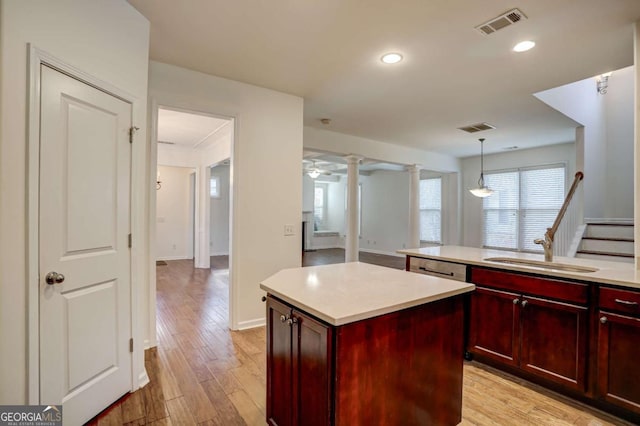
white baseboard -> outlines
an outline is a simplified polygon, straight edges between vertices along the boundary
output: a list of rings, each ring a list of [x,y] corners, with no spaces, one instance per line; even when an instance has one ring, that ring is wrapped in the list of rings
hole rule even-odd
[[[147,350],[158,346],[157,341],[150,341],[149,339],[145,339],[143,343],[144,345],[144,350]]]
[[[162,260],[162,261],[179,260],[188,260],[193,259],[193,257],[185,256],[165,256],[163,257],[157,257],[156,259],[157,261]]]
[[[210,256],[228,256],[229,254],[228,250],[223,252],[210,252]]]
[[[238,330],[243,330],[260,327],[266,325],[266,319],[264,318],[260,318],[258,319],[250,320],[246,321],[242,321],[238,323]]]
[[[385,255],[391,256],[404,258],[406,255],[397,253],[396,252],[392,252],[381,250],[369,249],[359,248],[360,251],[369,253]]]
[[[143,370],[143,372],[139,374],[138,379],[138,389],[143,387],[150,383],[150,380],[146,370]]]

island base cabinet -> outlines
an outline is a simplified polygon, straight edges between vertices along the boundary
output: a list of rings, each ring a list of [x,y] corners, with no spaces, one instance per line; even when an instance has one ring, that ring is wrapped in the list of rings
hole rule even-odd
[[[330,381],[331,365],[331,328],[304,314],[270,297],[267,302],[267,420],[270,425],[285,426],[305,425],[314,426],[325,426],[330,424],[331,407],[330,402],[331,385]]]
[[[440,426],[455,425],[461,422],[463,355],[463,298],[452,298],[339,327],[336,333],[336,393],[335,424],[340,426],[361,425],[436,425]]]
[[[598,389],[601,398],[611,403],[634,412],[640,414],[640,361],[638,361],[638,351],[640,344],[640,318],[635,318],[604,311],[599,311],[598,359]]]
[[[463,356],[463,298],[458,296],[339,326],[325,324],[269,295],[267,303],[267,422],[271,425],[336,425],[340,426],[367,425],[403,426],[420,425],[452,426],[461,423]]]

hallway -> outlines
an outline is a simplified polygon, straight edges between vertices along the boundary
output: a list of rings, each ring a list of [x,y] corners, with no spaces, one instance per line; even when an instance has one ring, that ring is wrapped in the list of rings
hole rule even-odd
[[[91,425],[246,425],[265,425],[265,375],[265,327],[241,331],[231,331],[227,328],[228,310],[228,257],[211,257],[211,270],[194,269],[192,260],[168,261],[166,266],[157,266],[157,287],[158,347],[146,351],[146,366],[151,382],[141,390],[125,396],[90,422]],[[475,363],[466,363],[464,372],[463,425],[562,425],[607,426],[628,424],[618,419],[572,401],[536,386]],[[316,261],[323,256],[328,257],[329,253],[314,253]],[[393,263],[394,259],[383,259]]]

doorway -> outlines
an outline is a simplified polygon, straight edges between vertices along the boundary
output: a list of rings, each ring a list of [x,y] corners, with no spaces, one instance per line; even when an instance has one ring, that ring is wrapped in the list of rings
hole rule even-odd
[[[157,182],[155,197],[151,197],[151,215],[157,222],[150,232],[155,233],[154,261],[151,270],[151,282],[155,282],[155,260],[170,261],[174,259],[193,259],[194,268],[207,269],[211,267],[211,254],[220,254],[228,257],[230,250],[230,225],[232,214],[232,175],[233,167],[231,155],[235,122],[233,118],[220,116],[206,112],[188,110],[167,106],[154,105],[152,112],[152,143],[156,149],[151,158],[156,160]],[[166,256],[166,249],[172,250],[174,243],[166,242],[165,230],[172,229],[172,225],[163,214],[163,200],[167,199],[170,209],[179,210],[184,218],[183,230],[180,234],[188,248],[177,257]],[[151,335],[155,337],[155,307],[154,305],[149,328]],[[183,194],[178,197],[166,197],[176,184]],[[176,170],[183,170],[178,183],[174,182]],[[150,299],[156,301],[155,285]],[[220,223],[219,217],[227,218]],[[234,272],[229,268],[229,276]]]

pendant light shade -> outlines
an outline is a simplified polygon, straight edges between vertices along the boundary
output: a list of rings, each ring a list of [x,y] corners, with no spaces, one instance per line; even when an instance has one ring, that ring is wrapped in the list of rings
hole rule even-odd
[[[469,190],[473,195],[477,197],[484,198],[492,195],[494,191],[485,185],[484,179],[483,158],[483,146],[484,138],[480,138],[479,140],[481,144],[481,170],[480,177],[478,181],[478,187]]]

